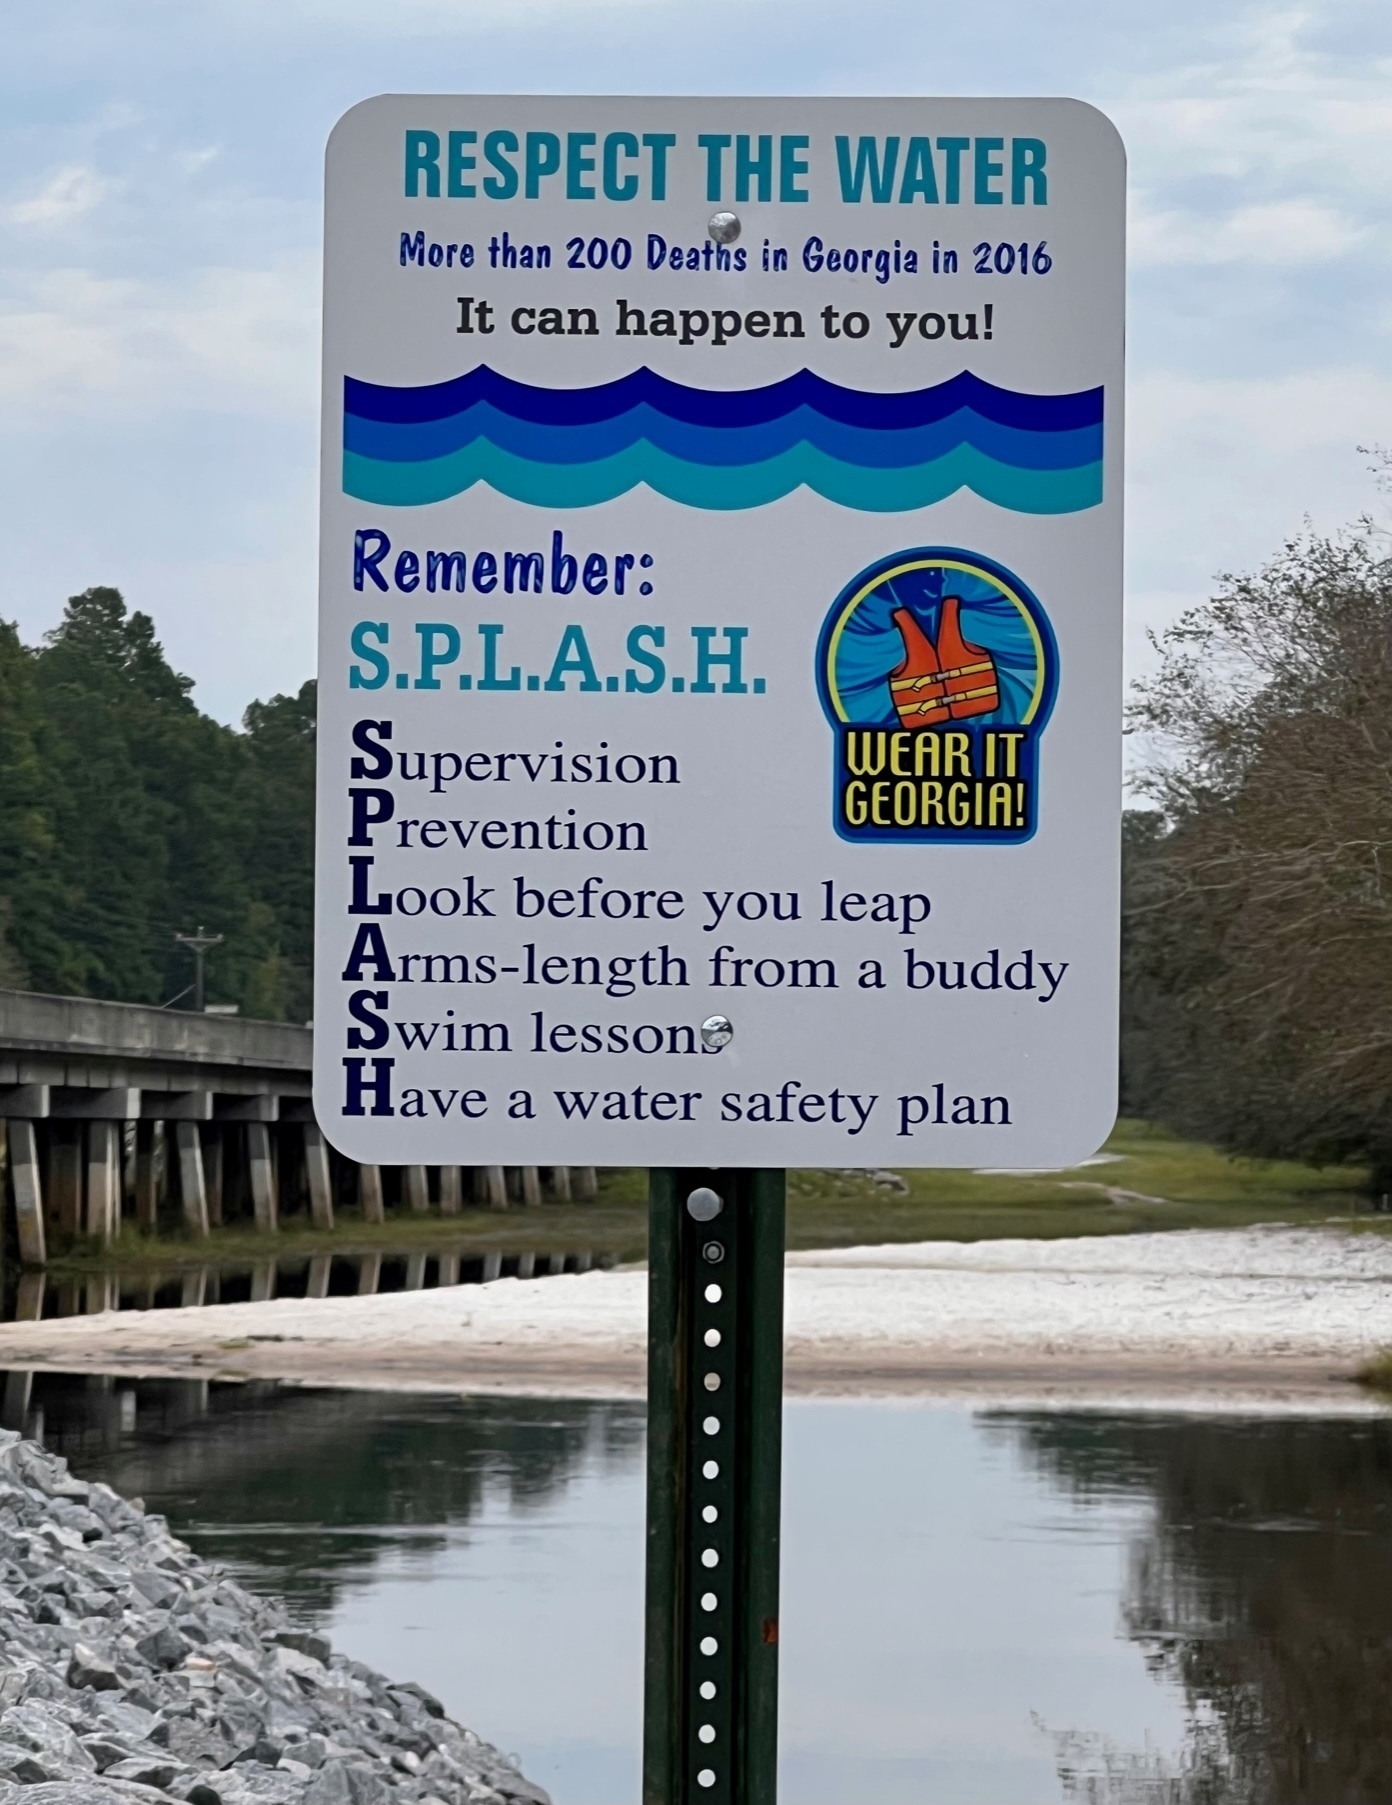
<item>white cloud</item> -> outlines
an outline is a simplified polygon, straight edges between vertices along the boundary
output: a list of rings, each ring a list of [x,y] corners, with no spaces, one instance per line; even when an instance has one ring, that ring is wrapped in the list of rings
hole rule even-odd
[[[173,159],[176,166],[185,177],[197,176],[222,153],[217,145],[199,148],[176,152]]]
[[[84,165],[68,165],[53,171],[38,190],[27,198],[14,201],[0,211],[9,223],[23,227],[55,227],[69,225],[96,208],[110,191],[110,185],[96,170]]]
[[[1172,92],[1162,99],[1134,90],[1117,98],[1113,109],[1132,153],[1133,168],[1146,170],[1149,186],[1197,177],[1225,179],[1288,195],[1293,187],[1317,185],[1386,205],[1385,161],[1392,148],[1392,108],[1386,100],[1387,75],[1373,66],[1360,78],[1329,74],[1298,90],[1232,88],[1226,83],[1206,92]]]
[[[1388,104],[1388,67],[1375,56],[1337,58],[1315,47],[1328,9],[1291,9],[1273,14],[1254,7],[1207,36],[1204,60],[1146,71],[1120,83],[1111,108],[1127,140],[1135,184],[1132,248],[1137,267],[1171,264],[1301,265],[1358,252],[1384,261],[1388,210],[1387,170],[1392,161],[1392,105]]]
[[[1392,419],[1392,372],[1362,365],[1338,365],[1247,379],[1200,378],[1173,371],[1141,372],[1130,383],[1130,451],[1133,482],[1168,486],[1181,471],[1195,484],[1210,480],[1194,466],[1195,453],[1221,453],[1239,484],[1246,487],[1255,472],[1274,461],[1294,462],[1293,480],[1318,488],[1330,455],[1337,450],[1357,462],[1356,445],[1387,436],[1387,422]]]
[[[55,269],[40,275],[0,304],[0,398],[12,409],[27,405],[84,416],[118,410],[127,417],[200,407],[304,420],[313,416],[317,382],[318,258],[307,249],[269,268],[201,268],[179,278],[138,280],[108,277],[84,268]]]
[[[308,638],[287,637],[260,675],[228,654],[218,611],[187,599],[255,590],[275,616],[309,608],[317,364],[319,138],[348,100],[382,88],[559,86],[634,91],[696,84],[823,91],[1080,91],[1115,117],[1128,143],[1134,187],[1128,653],[1144,663],[1143,631],[1211,592],[1215,571],[1258,567],[1309,514],[1327,531],[1380,502],[1356,445],[1392,440],[1392,297],[1387,280],[1392,131],[1386,25],[1373,0],[1321,0],[1276,11],[1241,0],[1180,0],[1161,17],[1145,7],[1097,12],[1089,0],[1063,0],[1046,22],[1028,0],[991,0],[960,22],[899,0],[871,0],[855,40],[826,0],[473,0],[129,0],[123,9],[77,0],[87,36],[29,9],[51,55],[50,121],[66,135],[14,139],[15,146],[64,144],[62,169],[22,163],[0,202],[6,272],[0,285],[0,396],[17,465],[29,466],[42,439],[52,459],[34,474],[20,537],[31,552],[21,599],[34,618],[65,591],[114,571],[179,640],[179,659],[222,699],[299,681]],[[198,521],[209,552],[173,552],[142,509],[101,505],[123,455],[148,496],[180,495],[169,515]],[[73,69],[104,99],[85,123],[68,118]],[[232,496],[245,546],[226,549]]]
[[[1373,236],[1372,224],[1360,225],[1339,210],[1306,197],[1253,205],[1224,214],[1206,216],[1174,207],[1161,211],[1149,211],[1144,197],[1137,196],[1129,231],[1129,252],[1133,268],[1178,264],[1303,264],[1338,257],[1364,247]]]

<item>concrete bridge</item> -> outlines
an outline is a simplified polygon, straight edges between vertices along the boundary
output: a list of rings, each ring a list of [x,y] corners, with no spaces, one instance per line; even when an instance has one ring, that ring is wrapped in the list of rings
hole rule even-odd
[[[504,1210],[512,1200],[540,1204],[545,1169],[553,1197],[589,1199],[596,1193],[594,1168],[359,1167],[330,1149],[313,1117],[311,1098],[312,1029],[296,1025],[0,989],[0,1141],[24,1265],[44,1266],[51,1231],[112,1241],[124,1219],[156,1232],[162,1220],[180,1219],[195,1237],[206,1237],[213,1226],[240,1219],[273,1233],[283,1208],[303,1208],[316,1228],[333,1228],[336,1206],[356,1202],[366,1222],[382,1222],[389,1201],[417,1213],[456,1214],[469,1202]]]

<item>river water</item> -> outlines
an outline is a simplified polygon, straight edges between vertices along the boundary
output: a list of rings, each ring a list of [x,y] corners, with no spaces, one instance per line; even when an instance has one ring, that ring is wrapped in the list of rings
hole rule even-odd
[[[1387,1805],[1392,1784],[1392,1419],[976,1409],[948,1404],[792,1401],[786,1411],[781,1733],[782,1805]],[[7,1385],[7,1404],[84,1476],[100,1477],[168,1515],[180,1534],[252,1585],[284,1591],[302,1621],[326,1628],[338,1647],[437,1692],[454,1715],[515,1754],[561,1805],[616,1805],[638,1799],[643,1491],[643,1409],[629,1402],[456,1399],[41,1376]]]

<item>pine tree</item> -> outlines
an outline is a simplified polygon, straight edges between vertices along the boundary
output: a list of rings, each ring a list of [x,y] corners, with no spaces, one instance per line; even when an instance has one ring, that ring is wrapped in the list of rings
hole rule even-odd
[[[63,618],[38,649],[24,648],[14,627],[0,623],[0,983],[160,1005],[178,997],[190,984],[189,959],[173,935],[202,925],[225,939],[208,961],[208,997],[269,1018],[307,1019],[311,989],[314,685],[248,709],[241,734],[201,714],[191,698],[192,680],[170,668],[148,615],[129,611],[119,591],[99,586],[69,599]]]

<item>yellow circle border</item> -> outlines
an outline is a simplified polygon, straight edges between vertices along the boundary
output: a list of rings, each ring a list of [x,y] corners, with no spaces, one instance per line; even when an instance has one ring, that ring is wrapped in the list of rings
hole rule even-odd
[[[956,570],[987,582],[1011,600],[1027,624],[1036,653],[1036,677],[1032,697],[1020,724],[1031,725],[1041,701],[1047,673],[1043,646],[1036,623],[1028,606],[1010,586],[992,572],[962,560],[930,557],[913,559],[877,574],[849,599],[836,622],[828,642],[826,657],[827,690],[839,720],[850,726],[850,718],[843,709],[835,675],[837,650],[842,633],[851,616],[867,596],[896,577],[921,569]]]

